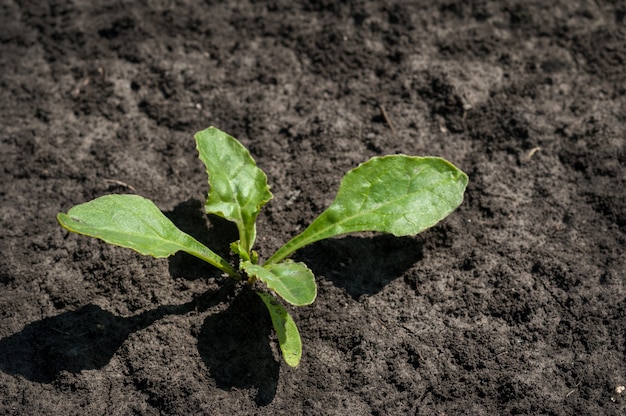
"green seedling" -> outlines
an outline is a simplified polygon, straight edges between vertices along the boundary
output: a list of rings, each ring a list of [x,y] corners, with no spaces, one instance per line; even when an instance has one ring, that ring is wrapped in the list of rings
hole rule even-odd
[[[317,288],[313,272],[303,263],[286,259],[298,249],[320,240],[355,232],[370,231],[390,233],[396,236],[414,235],[436,224],[460,206],[468,180],[466,174],[442,158],[393,155],[373,158],[348,172],[342,180],[335,201],[301,233],[290,240],[265,261],[260,263],[257,253],[252,250],[256,237],[256,219],[261,209],[272,197],[264,172],[259,169],[247,149],[234,138],[212,126],[195,134],[199,157],[206,167],[210,189],[205,205],[205,213],[216,215],[235,223],[240,238],[229,246],[241,259],[235,267],[191,236],[178,229],[151,201],[136,195],[107,195],[73,207],[68,212],[56,215],[60,225],[69,231],[101,239],[108,243],[132,249],[144,255],[165,258],[181,250],[206,261],[237,281],[265,284],[269,290],[258,289],[257,293],[267,308],[284,358],[288,366],[297,367],[302,356],[302,343],[296,324],[276,295],[291,305],[302,306],[311,304],[316,298]]]

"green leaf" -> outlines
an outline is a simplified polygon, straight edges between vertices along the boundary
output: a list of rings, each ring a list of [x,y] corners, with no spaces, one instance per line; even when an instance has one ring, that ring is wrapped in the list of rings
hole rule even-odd
[[[66,214],[60,213],[56,216],[60,225],[69,231],[97,238],[114,245],[132,249],[144,255],[150,255],[157,258],[167,257],[178,251],[184,251],[208,262],[233,277],[239,278],[239,274],[222,258],[192,237],[178,229],[156,206],[153,202],[137,195],[107,195],[73,207]]]
[[[280,248],[265,264],[277,263],[301,247],[323,239],[348,233],[364,231],[376,231],[390,233],[396,236],[414,235],[434,225],[456,209],[462,201],[468,178],[463,172],[444,159],[433,157],[415,157],[403,155],[376,157],[348,172],[342,180],[337,196],[333,202],[307,229]]]
[[[313,272],[303,263],[297,263],[289,260],[284,262],[265,266],[256,265],[249,261],[242,261],[242,267],[247,274],[252,277],[256,277],[289,303],[296,306],[303,306],[311,304],[316,299],[317,289]]]
[[[290,367],[297,367],[301,359],[302,353],[302,344],[299,332],[293,319],[282,305],[270,294],[261,292],[256,292],[263,301],[269,312],[273,326],[276,332],[281,350],[285,361]]]
[[[205,164],[209,179],[210,191],[205,205],[206,213],[215,214],[235,223],[238,229],[240,238],[240,250],[249,254],[256,238],[256,230],[255,221],[261,207],[272,198],[265,173],[257,167],[255,162],[246,148],[234,138],[214,127],[210,127],[195,134],[200,160]]]

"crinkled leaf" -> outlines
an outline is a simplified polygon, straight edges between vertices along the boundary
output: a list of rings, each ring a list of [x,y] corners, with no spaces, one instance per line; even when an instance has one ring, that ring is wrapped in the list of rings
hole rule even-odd
[[[242,267],[249,276],[253,276],[264,282],[267,286],[292,305],[299,306],[309,305],[315,300],[317,289],[313,272],[303,263],[297,263],[289,260],[284,262],[265,266],[257,265],[247,261],[242,262]]]
[[[153,202],[137,195],[107,195],[73,207],[66,214],[58,213],[57,218],[61,226],[72,232],[98,238],[108,243],[132,249],[144,255],[150,255],[157,258],[167,257],[178,251],[184,251],[208,262],[234,277],[239,275],[225,260],[192,237],[178,229],[159,209]]]
[[[265,173],[257,167],[255,162],[246,148],[234,138],[214,127],[210,127],[195,134],[199,156],[206,167],[211,188],[205,206],[206,212],[220,216],[236,224],[240,235],[239,243],[243,252],[249,253],[256,237],[256,230],[255,221],[261,207],[272,198]]]
[[[337,196],[329,207],[303,232],[284,245],[265,264],[276,263],[305,245],[327,238],[348,233],[364,231],[376,231],[390,233],[396,236],[414,235],[434,225],[456,209],[462,201],[468,178],[463,172],[444,159],[433,157],[415,157],[403,155],[376,157],[348,172],[342,180]]]
[[[276,332],[279,343],[285,362],[292,367],[297,367],[300,361],[302,354],[302,344],[298,329],[293,319],[282,305],[270,294],[261,292],[257,292],[269,311],[273,326]]]

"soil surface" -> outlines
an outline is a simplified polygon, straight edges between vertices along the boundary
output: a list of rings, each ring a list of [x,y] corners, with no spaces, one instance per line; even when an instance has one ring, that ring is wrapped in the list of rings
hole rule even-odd
[[[48,1],[2,0],[0,7],[0,252],[0,413],[24,415],[253,415],[442,415],[469,414],[626,415],[626,311],[626,7],[622,0],[570,1],[251,1]],[[299,368],[290,368],[281,360],[267,311],[250,289],[227,281],[219,272],[185,254],[158,260],[65,231],[55,222],[57,212],[107,193],[136,193],[151,199],[180,227],[225,256],[235,236],[233,226],[201,212],[207,189],[206,173],[196,154],[193,134],[213,124],[246,144],[268,177],[275,197],[259,216],[257,248],[264,259],[329,205],[344,173],[372,156],[397,153],[443,156],[467,172],[471,180],[462,206],[442,223],[413,238],[396,238],[386,235],[355,235],[313,244],[294,256],[314,269],[320,290],[313,306],[290,309],[302,333],[305,351]]]

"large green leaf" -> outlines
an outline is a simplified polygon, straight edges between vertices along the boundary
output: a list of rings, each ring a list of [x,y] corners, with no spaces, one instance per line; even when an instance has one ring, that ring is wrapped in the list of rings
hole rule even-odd
[[[167,257],[178,251],[183,251],[202,259],[234,277],[239,277],[238,273],[222,258],[192,237],[178,229],[156,206],[153,202],[137,195],[107,195],[73,207],[66,214],[58,213],[57,218],[61,226],[72,232],[98,238],[108,243],[132,249],[144,255],[150,255],[157,258]]]
[[[337,196],[333,202],[307,229],[280,248],[265,264],[277,263],[301,247],[323,239],[348,233],[364,231],[376,231],[390,233],[397,236],[414,235],[436,224],[460,205],[468,179],[464,173],[446,160],[434,157],[415,157],[403,155],[376,157],[348,172],[342,180]]]
[[[273,326],[276,332],[279,343],[285,362],[292,367],[297,367],[300,361],[302,354],[302,344],[298,329],[294,321],[283,306],[270,294],[262,292],[257,292],[269,311]]]
[[[210,127],[195,134],[199,156],[206,167],[211,188],[205,206],[206,212],[220,216],[236,224],[239,232],[241,252],[249,254],[256,237],[256,230],[255,221],[261,207],[272,198],[265,173],[257,167],[255,162],[246,148],[234,138],[214,127]]]
[[[303,306],[311,304],[316,299],[317,289],[313,272],[303,263],[298,263],[288,260],[285,262],[263,266],[257,265],[247,261],[242,262],[242,267],[248,275],[256,277],[289,303],[296,306]]]

